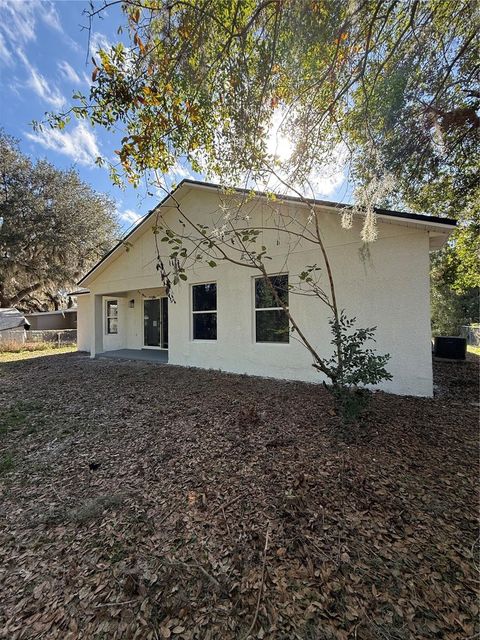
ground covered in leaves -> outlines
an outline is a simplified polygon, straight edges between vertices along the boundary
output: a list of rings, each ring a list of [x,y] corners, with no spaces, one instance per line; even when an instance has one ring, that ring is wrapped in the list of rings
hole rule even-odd
[[[90,359],[82,354],[63,354],[0,365],[0,637],[7,639],[221,639],[389,640],[477,638],[477,437],[478,395],[476,362],[436,364],[436,398],[422,399],[376,394],[362,424],[351,437],[338,435],[338,420],[322,387],[143,363]]]

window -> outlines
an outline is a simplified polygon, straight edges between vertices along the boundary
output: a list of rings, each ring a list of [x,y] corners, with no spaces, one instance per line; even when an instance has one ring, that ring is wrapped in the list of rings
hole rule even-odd
[[[255,338],[257,343],[289,343],[289,323],[288,318],[284,310],[276,299],[272,290],[266,278],[261,277],[254,280],[255,286]],[[288,306],[288,275],[277,275],[268,277],[281,301]]]
[[[118,334],[118,300],[108,300],[106,303],[106,334]]]
[[[215,283],[195,285],[192,286],[192,304],[193,326],[193,340],[217,340],[217,287]]]

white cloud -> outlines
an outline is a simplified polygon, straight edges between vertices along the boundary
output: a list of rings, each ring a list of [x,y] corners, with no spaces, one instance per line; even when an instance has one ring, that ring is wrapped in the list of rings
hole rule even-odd
[[[130,209],[126,209],[122,211],[118,211],[118,215],[120,220],[124,221],[133,225],[138,224],[143,217],[143,216],[134,211]]]
[[[169,175],[173,175],[175,181],[181,180],[185,178],[194,179],[196,178],[196,174],[190,167],[188,164],[182,164],[177,160]]]
[[[28,75],[27,79],[25,83],[17,82],[16,89],[20,89],[24,87],[28,88],[35,92],[40,98],[55,109],[60,109],[65,105],[66,101],[56,85],[52,82],[48,80],[32,65],[23,51],[19,49],[18,56],[23,63]]]
[[[0,0],[0,16],[1,18],[0,27],[3,31],[7,39],[13,43],[24,44],[31,40],[34,40],[36,36],[35,29],[36,21],[35,12],[38,7],[38,2],[14,2],[7,0]]]
[[[42,99],[47,103],[56,109],[61,109],[65,103],[65,99],[56,86],[45,78],[35,67],[31,66],[29,69],[30,76],[27,81],[26,85],[31,89]]]
[[[62,131],[55,129],[45,129],[41,131],[33,133],[29,132],[25,133],[26,137],[48,149],[52,150],[67,156],[78,163],[87,166],[94,166],[95,160],[101,155],[97,140],[93,131],[87,127],[86,123],[80,123],[66,130]]]
[[[59,17],[53,4],[49,2],[41,2],[41,18],[45,24],[49,26],[53,29],[63,33]]]
[[[0,58],[4,63],[9,64],[13,61],[12,56],[10,52],[5,39],[1,32],[0,33]]]
[[[57,63],[61,73],[64,78],[70,82],[74,84],[81,84],[82,81],[77,73],[70,64],[66,61],[62,61]]]
[[[60,33],[64,42],[76,52],[81,52],[81,47],[63,29],[54,2],[47,0],[0,0],[0,61],[9,65],[14,64],[17,53],[25,47],[28,43],[36,40],[38,23],[41,23]]]
[[[58,14],[53,3],[45,0],[0,0],[0,29],[9,45],[10,53],[16,50],[27,43],[36,39],[36,26],[39,19],[42,22],[55,30],[63,33]]]
[[[106,35],[100,32],[95,32],[91,34],[90,43],[90,52],[93,57],[100,49],[105,50],[110,50],[111,44]]]

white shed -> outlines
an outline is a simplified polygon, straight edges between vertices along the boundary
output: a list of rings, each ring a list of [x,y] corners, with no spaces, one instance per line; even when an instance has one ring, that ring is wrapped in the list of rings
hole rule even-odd
[[[0,341],[5,342],[25,343],[26,331],[30,326],[30,324],[23,313],[14,308],[0,308]]]

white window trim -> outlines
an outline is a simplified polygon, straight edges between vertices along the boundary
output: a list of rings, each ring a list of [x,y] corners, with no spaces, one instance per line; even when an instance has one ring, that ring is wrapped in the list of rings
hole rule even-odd
[[[104,323],[105,327],[104,334],[110,336],[114,336],[119,334],[119,300],[116,298],[105,298],[104,317]],[[109,303],[113,303],[112,302],[116,303],[117,307],[117,315],[115,316],[108,315]],[[117,332],[109,332],[109,319],[117,319]]]
[[[193,316],[199,314],[204,314],[209,313],[214,314],[218,314],[218,292],[219,291],[218,282],[214,280],[210,281],[207,281],[195,283],[192,283],[190,287],[190,311],[191,309],[190,318],[190,341],[197,343],[203,343],[207,344],[216,343],[218,340],[218,315],[217,316],[217,335],[215,339],[200,339],[194,338],[194,331]],[[198,286],[208,285],[209,284],[216,284],[217,308],[214,310],[209,310],[193,311],[193,287]]]
[[[284,342],[276,341],[257,341],[256,336],[256,311],[284,311],[283,307],[276,307],[256,308],[256,293],[255,286],[256,280],[265,278],[265,276],[252,276],[252,306],[253,310],[252,321],[252,339],[254,345],[264,345],[285,347],[290,345],[290,323],[289,321],[288,341]],[[289,274],[285,272],[276,273],[266,274],[269,278],[277,276],[287,276],[287,282],[289,279]],[[287,309],[289,309],[289,305],[287,305]]]

